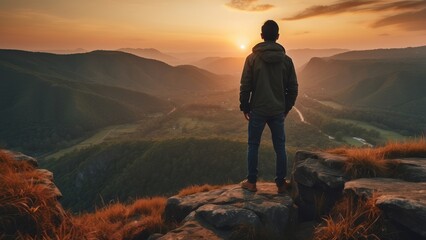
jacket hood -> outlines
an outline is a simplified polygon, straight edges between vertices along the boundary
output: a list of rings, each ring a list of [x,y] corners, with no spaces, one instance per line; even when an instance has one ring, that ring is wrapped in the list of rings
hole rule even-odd
[[[284,61],[285,57],[285,50],[283,46],[275,42],[262,42],[253,47],[252,52],[258,55],[259,55],[262,60],[269,63],[273,63],[280,62]]]

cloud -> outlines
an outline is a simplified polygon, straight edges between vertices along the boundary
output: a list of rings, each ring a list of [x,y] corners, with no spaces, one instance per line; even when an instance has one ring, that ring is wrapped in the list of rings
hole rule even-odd
[[[426,30],[426,0],[395,1],[385,3],[381,0],[367,0],[363,1],[359,0],[345,0],[329,5],[318,5],[312,6],[290,17],[282,18],[282,20],[298,20],[317,16],[332,15],[348,12],[386,12],[386,16],[371,24],[370,27],[377,28],[393,25],[398,26],[409,31],[421,31]]]
[[[226,4],[228,6],[232,8],[245,11],[265,11],[270,9],[274,7],[274,5],[268,4],[257,4],[258,0],[231,0],[230,2]]]
[[[407,12],[383,18],[384,19],[379,20],[372,24],[372,28],[377,28],[386,26],[395,25],[409,31],[421,31],[426,30],[426,8],[422,9],[422,10],[414,12]]]
[[[377,2],[372,0],[368,1],[351,0],[328,5],[318,5],[310,7],[295,15],[291,17],[283,18],[283,20],[297,20],[316,16],[325,15],[332,15],[350,11],[359,11],[360,9],[359,7],[364,5],[368,5]]]
[[[390,9],[399,10],[410,10],[422,8],[426,7],[426,1],[423,0],[419,1],[404,1],[392,2],[384,4],[379,4],[367,10],[377,11],[392,10]]]
[[[295,35],[304,35],[312,33],[309,31],[304,31],[302,32],[297,32],[293,34]]]

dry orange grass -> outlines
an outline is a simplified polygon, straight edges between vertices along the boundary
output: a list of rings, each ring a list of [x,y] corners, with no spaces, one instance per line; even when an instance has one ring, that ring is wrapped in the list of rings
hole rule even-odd
[[[384,155],[375,151],[371,149],[349,149],[347,152],[348,160],[345,165],[345,170],[348,174],[354,178],[367,177],[375,177],[384,176],[388,174],[389,170],[388,161],[384,159]]]
[[[380,239],[379,235],[381,235],[383,225],[380,210],[375,205],[375,198],[374,197],[367,200],[358,200],[358,203],[352,198],[346,197],[334,207],[330,215],[324,219],[324,223],[315,229],[314,238],[316,240],[362,240]]]
[[[384,147],[378,148],[378,150],[377,151],[382,153],[383,154],[385,158],[394,158],[415,157],[419,157],[426,158],[426,139],[425,137],[421,137],[421,138],[409,140],[404,142],[390,142],[386,145]]]
[[[141,239],[145,239],[151,234],[158,232],[165,232],[171,227],[165,224],[163,217],[166,202],[166,198],[160,197],[154,197],[156,198],[144,199],[140,199],[127,206],[120,203],[113,204],[99,210],[94,213],[86,214],[74,218],[74,224],[81,226],[96,239],[102,240],[121,239],[131,239],[136,236]]]
[[[43,176],[39,173],[34,171],[34,167],[24,161],[16,161],[6,152],[0,150],[0,226],[1,238],[8,239],[68,239],[64,236],[72,232],[73,238],[77,237],[82,239],[83,234],[76,229],[72,229],[72,225],[64,223],[70,223],[70,218],[58,203],[55,195],[49,187],[43,184],[38,184],[43,181]],[[62,228],[62,233],[58,230]]]
[[[163,218],[166,202],[166,198],[162,197],[156,197],[152,198],[140,199],[131,204],[127,205],[120,203],[110,205],[98,210],[94,213],[85,214],[73,218],[73,224],[82,228],[93,238],[101,240],[130,239],[145,239],[150,235],[154,233],[164,233],[176,226],[165,223]],[[199,186],[192,186],[184,189],[179,192],[179,196],[184,196],[199,192],[205,192],[220,187],[207,185]]]
[[[349,157],[344,169],[348,174],[354,178],[367,177],[373,177],[386,176],[390,175],[392,170],[398,165],[398,161],[391,161],[387,159],[410,157],[426,157],[426,140],[423,136],[422,138],[410,140],[403,142],[391,142],[382,147],[376,148],[351,148],[353,149],[343,148],[333,149],[326,151],[330,153],[343,155]]]
[[[213,185],[205,184],[203,185],[196,185],[190,186],[181,190],[177,195],[181,197],[189,195],[196,193],[202,192],[206,192],[211,190],[216,189],[220,187],[219,185]]]
[[[146,199],[140,199],[129,205],[119,203],[107,206],[94,213],[74,216],[64,211],[62,207],[58,202],[53,191],[43,184],[38,184],[43,181],[44,176],[38,172],[29,164],[24,161],[16,161],[8,154],[0,150],[0,239],[56,239],[61,240],[90,239],[146,239],[151,233],[164,232],[175,226],[166,225],[162,217],[164,212],[166,199],[161,197]]]

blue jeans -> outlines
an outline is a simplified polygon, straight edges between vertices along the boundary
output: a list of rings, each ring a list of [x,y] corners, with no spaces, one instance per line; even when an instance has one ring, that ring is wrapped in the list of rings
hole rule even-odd
[[[248,130],[248,152],[247,156],[248,166],[248,174],[247,178],[249,182],[256,183],[257,179],[258,171],[258,151],[261,139],[262,134],[266,124],[268,125],[271,131],[272,137],[273,146],[275,151],[276,157],[276,176],[275,181],[277,185],[281,185],[284,183],[287,171],[287,160],[285,148],[285,141],[284,122],[285,114],[283,113],[276,115],[267,117],[251,112],[249,121]]]

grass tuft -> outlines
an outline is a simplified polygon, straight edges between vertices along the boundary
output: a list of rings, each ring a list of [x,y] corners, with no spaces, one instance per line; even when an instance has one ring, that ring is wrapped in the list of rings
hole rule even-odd
[[[139,238],[144,239],[150,235],[158,232],[163,233],[172,227],[165,223],[163,216],[166,202],[166,198],[160,197],[155,197],[148,199],[140,199],[131,204],[127,205],[117,203],[110,205],[98,210],[94,213],[84,214],[74,218],[74,223],[84,228],[86,232],[91,232],[95,239],[105,240],[112,239],[128,239]]]
[[[220,187],[219,185],[213,185],[205,184],[203,185],[195,185],[182,189],[178,194],[179,197],[182,197],[196,193],[203,192],[205,192],[216,189]]]
[[[399,162],[394,160],[390,160],[388,159],[415,157],[426,157],[426,140],[423,136],[422,138],[409,140],[402,142],[391,142],[384,146],[377,148],[340,148],[328,150],[329,153],[343,155],[348,157],[344,169],[347,174],[353,178],[370,177],[386,177],[392,174],[392,170],[396,169]]]
[[[384,147],[378,148],[377,152],[381,152],[385,158],[393,159],[398,158],[406,158],[413,157],[426,158],[426,138],[424,137],[420,137],[420,138],[408,140],[404,142],[390,142],[386,145]]]
[[[387,166],[388,161],[384,159],[383,155],[374,151],[370,149],[365,149],[361,150],[349,150],[349,157],[344,169],[346,173],[353,177],[351,178],[374,177],[385,176],[388,172],[388,164]]]
[[[376,197],[365,200],[360,200],[356,201],[351,197],[345,197],[335,206],[328,217],[324,218],[324,222],[314,230],[314,239],[319,240],[336,240],[381,239],[378,235],[382,232],[382,218],[380,209],[375,204]]]

